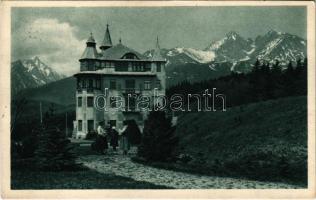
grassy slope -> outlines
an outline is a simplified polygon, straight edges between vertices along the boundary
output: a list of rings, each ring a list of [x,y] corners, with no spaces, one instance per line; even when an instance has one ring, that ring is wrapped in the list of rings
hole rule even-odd
[[[286,178],[305,182],[306,178],[307,136],[307,118],[306,97],[293,97],[246,105],[229,109],[225,112],[211,112],[187,113],[180,118],[176,133],[180,138],[180,145],[179,149],[180,153],[187,153],[197,160],[196,162],[215,171],[230,175],[244,175],[262,179]]]

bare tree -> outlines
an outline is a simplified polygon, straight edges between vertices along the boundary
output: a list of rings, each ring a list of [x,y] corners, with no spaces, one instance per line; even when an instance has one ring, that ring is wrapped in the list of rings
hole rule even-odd
[[[10,129],[11,133],[12,134],[16,125],[22,114],[25,108],[25,106],[27,103],[27,101],[25,97],[21,97],[23,98],[20,98],[12,100],[11,107],[11,125]]]

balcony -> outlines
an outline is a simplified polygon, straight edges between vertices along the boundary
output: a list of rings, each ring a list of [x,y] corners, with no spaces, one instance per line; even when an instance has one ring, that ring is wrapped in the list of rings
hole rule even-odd
[[[77,87],[77,89],[76,90],[78,94],[82,94],[82,93],[84,90],[88,93],[92,93],[96,91],[101,91],[101,88],[91,87],[85,88],[87,87]]]
[[[145,90],[143,90],[139,88],[122,88],[120,91],[125,94],[140,94]]]

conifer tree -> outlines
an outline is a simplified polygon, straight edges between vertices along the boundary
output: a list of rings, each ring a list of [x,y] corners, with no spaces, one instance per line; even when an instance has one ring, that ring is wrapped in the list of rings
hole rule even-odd
[[[293,91],[294,87],[293,89],[296,80],[295,77],[295,71],[291,61],[290,61],[287,67],[287,68],[284,73],[284,90],[285,96],[291,96],[293,95]]]
[[[135,120],[131,120],[129,121],[128,122],[128,127],[127,129],[129,142],[133,145],[139,145],[141,141],[142,135],[139,129],[137,124],[136,124]]]
[[[177,137],[174,134],[175,128],[171,124],[171,119],[167,118],[165,112],[161,111],[153,111],[149,113],[148,119],[145,122],[142,141],[138,149],[138,156],[144,158],[148,161],[165,161],[172,158],[174,152],[178,141]]]
[[[39,134],[38,147],[35,153],[37,167],[41,170],[55,171],[68,170],[74,170],[77,166],[75,159],[76,157],[73,151],[73,147],[70,142],[66,137],[64,133],[57,127],[53,124],[54,114],[54,110],[51,106],[49,114],[48,111],[45,115],[44,123],[40,126],[39,130]]]

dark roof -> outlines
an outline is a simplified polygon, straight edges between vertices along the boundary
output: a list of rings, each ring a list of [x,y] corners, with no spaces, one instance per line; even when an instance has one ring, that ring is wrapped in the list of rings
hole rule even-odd
[[[87,45],[80,59],[96,59],[98,57],[98,53],[95,47],[96,45],[95,39],[94,38],[91,32],[89,39],[88,37],[88,39],[86,43]]]
[[[118,59],[122,59],[123,56],[128,53],[132,53],[136,55],[140,60],[146,60],[146,58],[142,55],[136,51],[130,48],[123,45],[123,44],[120,43],[112,47],[107,49],[103,52],[103,57],[102,55],[101,59],[106,59],[111,60],[111,59],[115,60]]]
[[[104,47],[111,47],[112,45],[111,37],[110,34],[108,26],[108,24],[106,30],[103,41],[102,42],[100,48],[102,49]]]
[[[95,47],[86,47],[80,59],[94,59],[98,58],[98,54]]]

